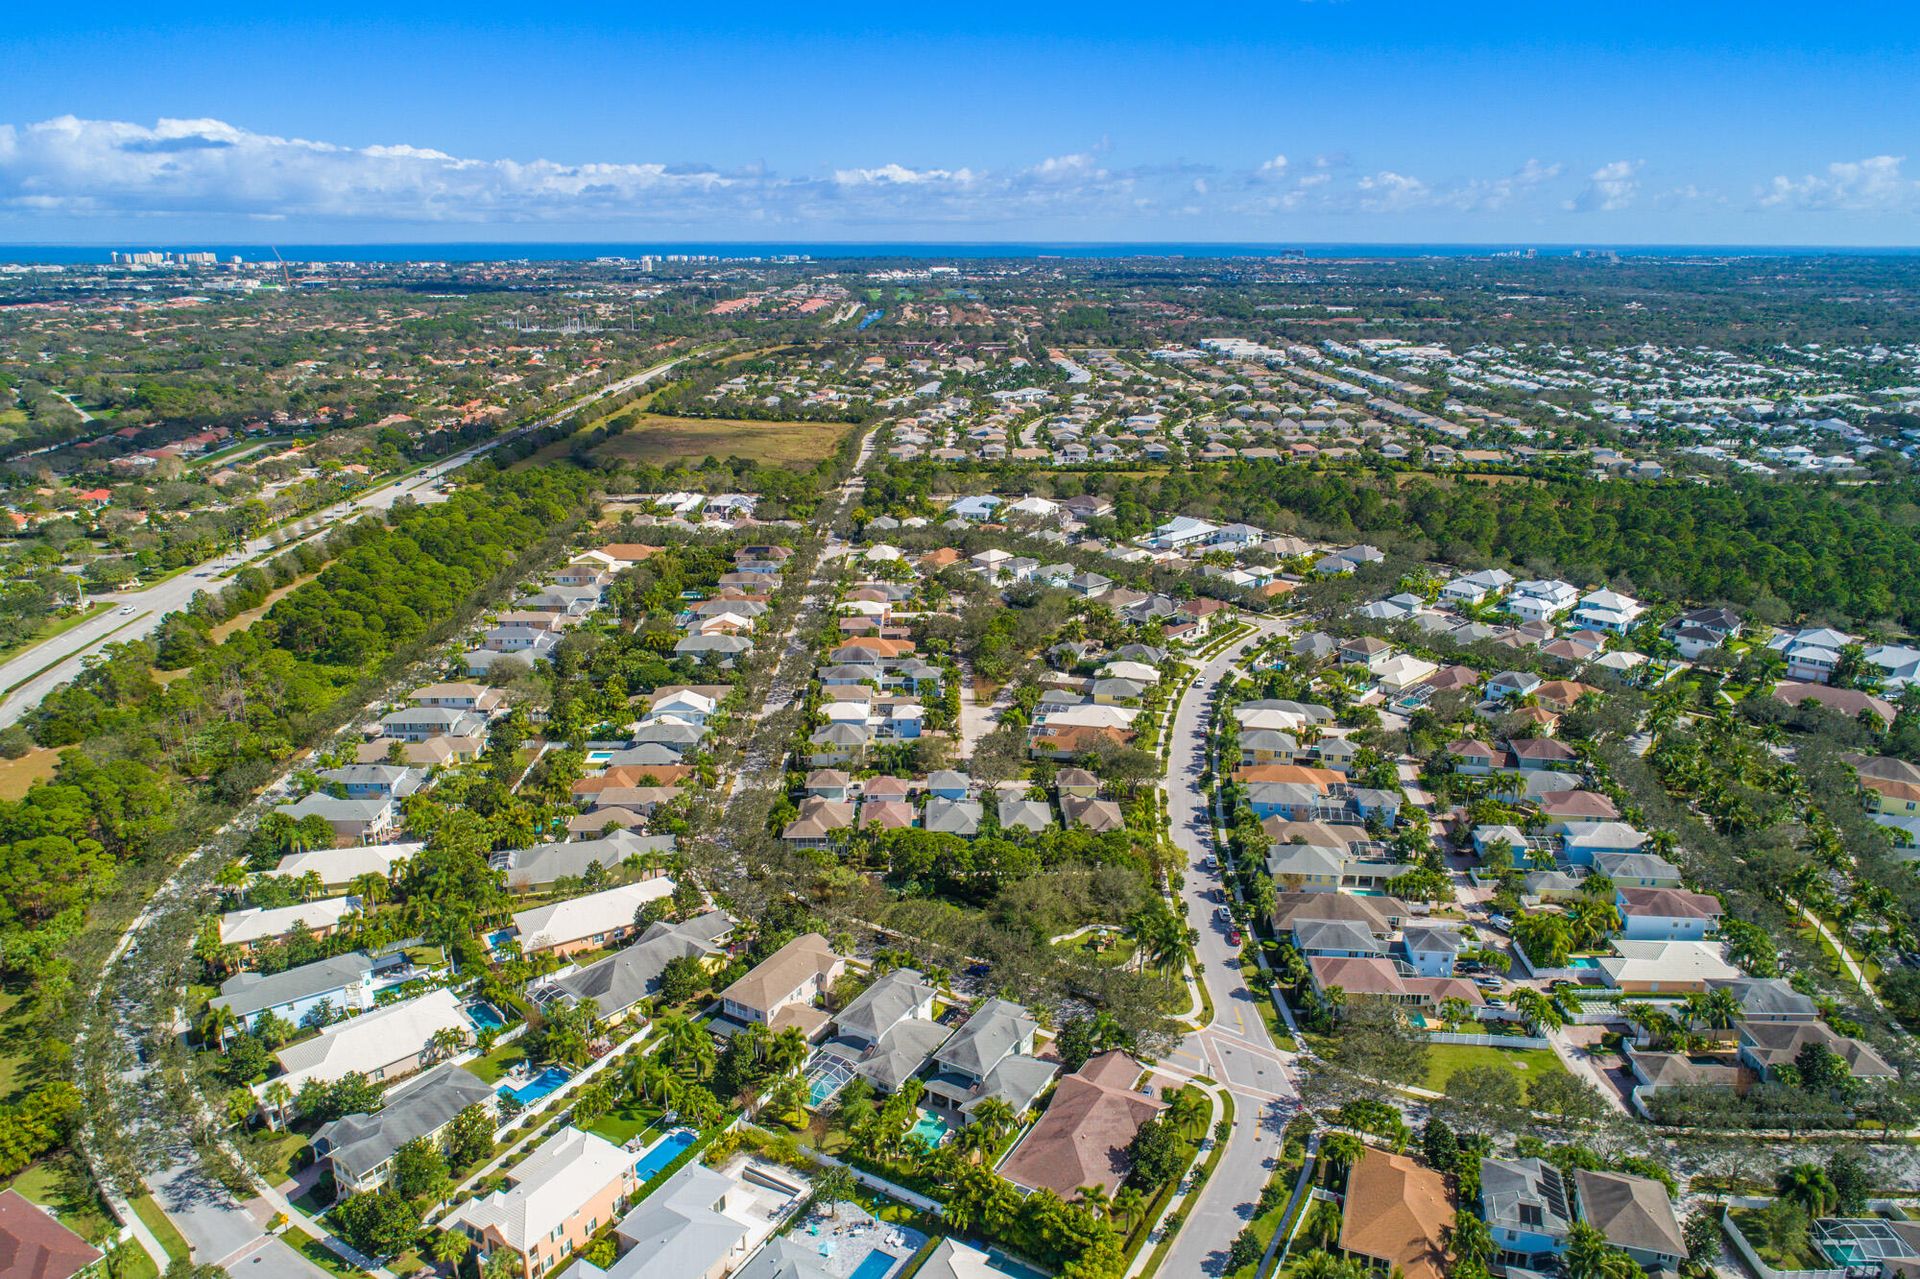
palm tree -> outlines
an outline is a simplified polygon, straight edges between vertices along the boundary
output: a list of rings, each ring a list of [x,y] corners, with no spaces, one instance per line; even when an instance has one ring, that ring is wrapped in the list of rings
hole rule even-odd
[[[435,1235],[430,1250],[435,1262],[445,1265],[457,1266],[465,1257],[471,1246],[471,1239],[464,1233],[457,1230],[447,1230]]]
[[[1513,993],[1512,1002],[1514,1009],[1523,1015],[1532,1029],[1557,1029],[1564,1025],[1564,1018],[1553,1000],[1541,992],[1531,988],[1520,988]]]
[[[1831,1178],[1822,1166],[1812,1163],[1799,1163],[1782,1170],[1776,1177],[1776,1191],[1779,1197],[1799,1204],[1812,1219],[1828,1215],[1837,1207],[1839,1196]]]
[[[1192,1136],[1204,1131],[1205,1124],[1213,1113],[1212,1106],[1207,1097],[1197,1089],[1181,1088],[1171,1100],[1167,1112],[1170,1120],[1183,1135]]]
[[[1080,1203],[1097,1216],[1104,1218],[1110,1215],[1113,1203],[1112,1196],[1102,1185],[1090,1184],[1079,1188],[1078,1195]]]
[[[796,1071],[804,1067],[810,1048],[805,1032],[797,1026],[788,1026],[775,1035],[767,1051],[767,1061],[777,1072]]]
[[[1455,1222],[1447,1231],[1449,1248],[1458,1264],[1483,1267],[1494,1252],[1492,1236],[1484,1220],[1470,1211],[1456,1214]]]
[[[1147,1199],[1142,1191],[1131,1185],[1122,1185],[1113,1198],[1110,1210],[1111,1216],[1119,1222],[1123,1230],[1130,1230],[1149,1205]]]
[[[1563,1271],[1567,1279],[1635,1279],[1643,1273],[1637,1263],[1622,1250],[1610,1244],[1599,1230],[1586,1222],[1576,1222],[1570,1228],[1563,1263]]]
[[[1320,1159],[1327,1172],[1327,1181],[1331,1183],[1337,1180],[1343,1181],[1352,1167],[1363,1155],[1366,1148],[1364,1142],[1357,1136],[1348,1132],[1334,1132],[1323,1141],[1320,1150]]]
[[[239,1024],[239,1019],[230,1007],[210,1002],[202,1016],[200,1031],[204,1041],[217,1044],[223,1053],[226,1049],[228,1033]]]
[[[805,1077],[796,1071],[779,1075],[768,1092],[768,1101],[780,1114],[784,1122],[796,1129],[805,1126],[807,1119],[807,1106],[810,1099],[810,1091]]]
[[[277,1126],[279,1121],[285,1114],[287,1106],[293,1101],[294,1095],[290,1087],[284,1080],[277,1079],[270,1082],[263,1091],[263,1098],[269,1109],[270,1126]]]
[[[1018,1116],[1009,1103],[998,1097],[988,1097],[980,1100],[974,1108],[970,1128],[978,1128],[986,1135],[989,1150],[1010,1134],[1018,1127]]]
[[[387,876],[372,871],[356,876],[352,881],[349,889],[350,895],[357,897],[361,900],[364,906],[376,907],[389,899],[391,888],[391,883]]]

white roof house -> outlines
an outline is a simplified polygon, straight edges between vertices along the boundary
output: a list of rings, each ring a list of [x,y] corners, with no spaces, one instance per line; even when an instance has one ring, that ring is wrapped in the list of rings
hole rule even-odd
[[[622,1187],[622,1197],[635,1189],[634,1156],[602,1137],[569,1126],[548,1140],[512,1170],[512,1186],[460,1205],[448,1223],[469,1226],[474,1233],[494,1233],[522,1256],[546,1240],[556,1237],[585,1206],[618,1182]]]
[[[512,916],[524,953],[571,944],[591,937],[634,927],[637,911],[648,902],[670,896],[675,886],[671,877],[664,875],[519,912]]]
[[[1400,691],[1421,683],[1438,673],[1438,666],[1433,662],[1407,654],[1397,654],[1378,665],[1374,672],[1376,681],[1385,690]]]
[[[390,875],[395,866],[409,859],[424,846],[420,841],[389,844],[357,845],[334,849],[320,849],[286,855],[279,860],[272,874],[283,877],[299,878],[311,871],[318,874],[323,885],[331,887],[347,885],[362,874]]]
[[[1685,991],[1706,988],[1708,982],[1740,978],[1743,972],[1726,960],[1723,943],[1700,941],[1648,941],[1616,940],[1613,944],[1616,954],[1600,958],[1598,963],[1612,985],[1624,989],[1657,992]]]
[[[410,1072],[421,1064],[419,1057],[437,1031],[454,1028],[471,1035],[473,1028],[453,991],[442,987],[409,1001],[389,1005],[325,1027],[317,1037],[289,1045],[275,1054],[286,1074],[276,1078],[296,1094],[309,1079],[330,1082],[357,1072],[376,1082]],[[269,1083],[255,1087],[262,1093]]]
[[[290,933],[295,924],[303,924],[307,931],[327,930],[336,927],[345,916],[359,906],[359,899],[351,895],[273,908],[248,908],[226,913],[221,919],[220,938],[223,945],[248,945],[281,937]]]
[[[1149,545],[1160,548],[1173,549],[1209,541],[1220,531],[1218,527],[1207,521],[1185,516],[1178,516],[1157,527],[1145,541]]]

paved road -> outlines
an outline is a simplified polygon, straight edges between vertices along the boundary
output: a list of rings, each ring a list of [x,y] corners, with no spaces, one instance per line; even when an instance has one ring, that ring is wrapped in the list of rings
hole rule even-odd
[[[1255,999],[1241,978],[1239,953],[1215,919],[1214,891],[1224,891],[1213,857],[1208,800],[1198,781],[1206,763],[1206,731],[1216,686],[1244,648],[1271,633],[1280,623],[1262,620],[1261,629],[1205,664],[1183,699],[1172,728],[1167,800],[1173,838],[1188,860],[1183,897],[1189,920],[1199,931],[1196,953],[1216,1014],[1210,1025],[1187,1037],[1165,1063],[1178,1070],[1207,1075],[1220,1083],[1235,1099],[1235,1123],[1216,1171],[1187,1204],[1186,1218],[1161,1272],[1181,1276],[1224,1273],[1227,1246],[1254,1214],[1254,1204],[1280,1148],[1282,1128],[1299,1101],[1291,1072],[1292,1052],[1275,1047]]]
[[[136,640],[156,631],[165,615],[185,607],[197,592],[220,588],[215,574],[259,555],[293,545],[371,512],[389,510],[402,496],[425,502],[439,499],[439,482],[448,474],[514,437],[564,421],[595,401],[629,390],[673,367],[676,359],[603,387],[578,404],[452,455],[405,479],[304,517],[290,530],[283,528],[252,539],[239,551],[141,590],[111,597],[117,607],[0,664],[0,689],[21,685],[0,702],[0,728],[15,723],[54,688],[81,673],[84,658],[108,644]]]

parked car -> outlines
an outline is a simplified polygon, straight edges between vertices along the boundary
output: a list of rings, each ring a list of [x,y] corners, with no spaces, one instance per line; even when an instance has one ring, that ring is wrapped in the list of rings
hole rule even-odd
[[[1510,917],[1500,914],[1489,915],[1488,925],[1501,932],[1510,932],[1512,925],[1512,921]]]

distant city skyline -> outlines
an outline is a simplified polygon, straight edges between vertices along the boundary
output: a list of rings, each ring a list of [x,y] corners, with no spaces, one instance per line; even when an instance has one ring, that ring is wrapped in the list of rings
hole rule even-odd
[[[285,18],[232,4],[76,6],[17,15],[0,39],[0,242],[154,245],[493,242],[1431,243],[1910,246],[1920,242],[1920,103],[1909,78],[1920,52],[1920,15],[1911,6],[1854,5],[1821,27],[1787,4],[1459,5],[1277,2],[1170,17],[1164,7],[1067,5],[906,13],[855,3],[821,13],[743,3],[716,14],[575,6],[555,16],[490,5],[330,6],[326,19]]]

